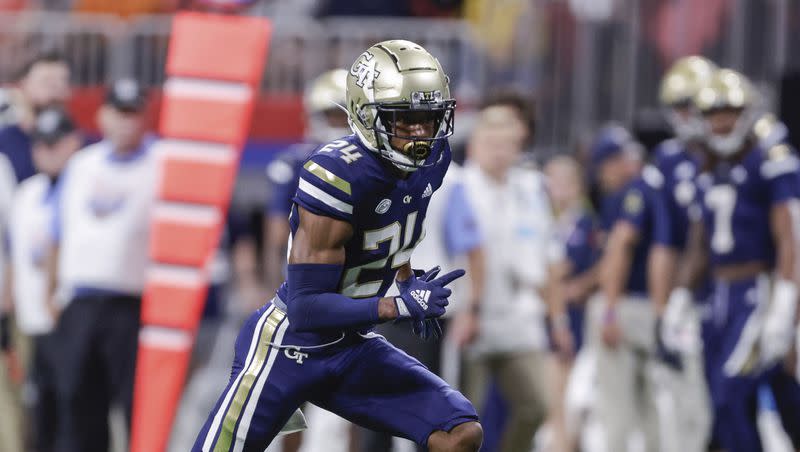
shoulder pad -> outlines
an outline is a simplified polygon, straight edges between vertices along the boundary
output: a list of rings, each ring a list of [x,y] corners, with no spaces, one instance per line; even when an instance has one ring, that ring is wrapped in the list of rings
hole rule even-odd
[[[683,148],[682,144],[678,140],[673,138],[674,139],[669,139],[662,142],[656,147],[656,152],[661,154],[664,156],[668,156],[676,154],[680,152]]]
[[[278,184],[288,184],[295,176],[295,171],[293,165],[288,162],[285,159],[277,158],[268,164],[266,170],[266,174],[271,183]]]
[[[664,180],[664,176],[655,166],[651,165],[646,165],[642,171],[642,178],[646,184],[655,189],[659,189],[663,186]]]
[[[771,179],[788,173],[797,172],[800,165],[793,149],[789,146],[785,144],[779,144],[773,146],[767,150],[760,168],[761,175],[766,179]]]
[[[778,161],[786,158],[792,155],[793,153],[792,149],[788,145],[784,144],[778,144],[771,147],[767,150],[767,156],[768,160]]]

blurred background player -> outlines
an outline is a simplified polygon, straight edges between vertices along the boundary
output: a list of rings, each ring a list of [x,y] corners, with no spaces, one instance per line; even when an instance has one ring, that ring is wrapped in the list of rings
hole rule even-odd
[[[304,94],[303,104],[306,115],[306,142],[295,145],[282,153],[267,167],[266,172],[269,183],[269,194],[265,211],[264,240],[264,264],[268,293],[273,293],[282,282],[285,275],[286,253],[289,231],[288,219],[303,163],[318,146],[351,134],[347,119],[347,114],[344,110],[347,71],[343,69],[335,69],[324,73],[313,80]]]
[[[106,451],[109,443],[109,407],[120,406],[129,426],[138,338],[140,307],[148,257],[146,244],[149,238],[149,221],[155,197],[156,175],[155,158],[150,151],[154,140],[147,132],[143,116],[147,95],[138,83],[130,79],[120,79],[110,86],[105,102],[98,115],[103,140],[82,150],[69,163],[62,176],[54,208],[53,237],[54,245],[49,256],[48,289],[50,308],[58,318],[58,391],[59,433],[56,440],[58,451]]]
[[[663,176],[663,184],[659,190],[670,222],[668,246],[675,257],[685,251],[689,226],[689,208],[695,196],[694,182],[702,156],[702,143],[706,129],[692,102],[695,95],[708,84],[717,68],[711,61],[699,56],[690,56],[677,60],[668,70],[660,83],[659,98],[674,134],[673,138],[659,144],[654,151],[653,164]],[[683,434],[666,437],[661,441],[673,450],[690,451],[705,451],[711,432],[711,417],[706,385],[700,333],[700,309],[694,303],[708,298],[709,284],[704,280],[695,292],[678,290],[671,293],[666,306],[656,306],[660,320],[660,340],[671,352],[680,355],[681,368],[666,370],[665,384],[674,386],[670,391],[670,404],[674,413],[666,422],[675,423]]]
[[[58,424],[58,414],[56,400],[56,384],[60,376],[60,370],[56,367],[59,339],[53,333],[55,322],[46,302],[47,284],[45,268],[50,247],[47,232],[53,218],[55,193],[60,174],[70,157],[84,144],[72,120],[63,110],[51,107],[40,112],[31,131],[33,150],[33,161],[38,173],[22,182],[14,195],[8,227],[8,237],[10,262],[6,268],[5,283],[6,306],[13,308],[19,329],[32,343],[31,354],[25,354],[24,363],[35,391],[31,422],[33,443],[24,448],[41,452],[54,451],[55,434]]]
[[[13,111],[14,123],[0,129],[0,152],[6,155],[12,164],[17,178],[20,182],[36,173],[31,154],[31,140],[30,135],[39,112],[50,106],[64,107],[70,95],[70,68],[64,56],[60,53],[51,51],[37,55],[27,62],[20,72],[15,86],[9,90],[10,107]]]
[[[565,299],[567,316],[551,319],[551,335],[563,335],[564,325],[568,327],[572,337],[558,340],[565,344],[572,340],[571,348],[556,349],[552,375],[553,391],[550,420],[553,430],[553,447],[556,452],[574,452],[577,446],[577,419],[567,419],[565,404],[567,383],[572,370],[575,356],[583,345],[585,308],[587,300],[597,287],[598,234],[595,216],[589,204],[584,182],[584,172],[577,160],[567,155],[560,155],[547,161],[544,170],[548,190],[554,211],[559,242],[564,244],[565,254],[564,265],[558,271],[562,288],[561,296]]]
[[[644,451],[658,451],[658,424],[655,400],[656,385],[651,373],[656,364],[656,318],[654,304],[659,296],[666,300],[669,287],[662,258],[657,255],[663,251],[668,229],[666,213],[657,191],[663,182],[655,168],[642,168],[642,149],[624,128],[614,125],[601,130],[591,150],[591,167],[602,193],[601,224],[605,237],[599,272],[600,293],[590,304],[590,339],[597,347],[597,411],[605,435],[607,450],[625,450],[634,435],[642,435]]]
[[[284,279],[287,260],[287,245],[290,231],[289,217],[303,164],[315,149],[324,144],[351,134],[347,119],[347,113],[343,109],[345,102],[347,70],[335,69],[320,75],[313,80],[304,94],[304,105],[306,116],[306,142],[294,145],[277,157],[266,169],[269,186],[269,192],[264,219],[264,263],[266,284],[269,294],[274,294]],[[306,432],[289,435],[284,439],[284,452],[298,450],[302,441],[301,451],[308,452],[325,449],[333,452],[347,450],[347,440],[331,444],[330,437],[349,437],[349,423],[339,417],[312,405],[307,405],[304,411],[309,423],[309,428]]]
[[[459,342],[470,345],[466,350],[464,389],[469,399],[481,409],[489,389],[489,382],[495,381],[509,409],[509,417],[496,450],[505,452],[527,450],[531,447],[534,435],[545,419],[547,411],[546,366],[547,338],[545,320],[548,310],[548,286],[552,281],[551,267],[563,257],[560,248],[555,246],[554,224],[541,173],[518,167],[523,151],[533,140],[534,109],[527,98],[511,93],[500,93],[485,101],[467,147],[468,159],[463,171],[463,181],[469,202],[474,208],[479,232],[483,236],[493,238],[490,245],[484,247],[485,271],[483,290],[472,309],[477,313],[477,332],[468,331]]]
[[[682,287],[690,287],[707,263],[714,284],[709,309],[712,318],[704,346],[709,362],[707,375],[714,412],[714,435],[728,452],[763,450],[756,424],[757,390],[775,371],[774,364],[782,359],[789,349],[793,332],[797,293],[795,278],[795,246],[790,207],[798,198],[798,161],[791,148],[780,143],[768,149],[759,148],[748,135],[757,116],[755,92],[749,81],[737,72],[726,69],[715,72],[708,85],[702,88],[692,100],[702,114],[706,129],[705,142],[708,151],[696,181],[697,190],[696,205],[700,212],[689,233],[689,248],[686,262],[679,267],[678,281]],[[778,395],[775,401],[794,403],[791,391]],[[789,424],[787,430],[791,435],[793,428]]]

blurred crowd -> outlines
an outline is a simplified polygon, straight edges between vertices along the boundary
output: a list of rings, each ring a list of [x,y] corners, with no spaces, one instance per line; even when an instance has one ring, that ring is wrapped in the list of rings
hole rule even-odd
[[[663,76],[658,97],[674,137],[649,150],[621,124],[599,126],[583,148],[543,157],[532,152],[539,115],[547,115],[526,92],[488,92],[473,111],[458,112],[472,118],[453,144],[457,157],[428,211],[425,239],[411,258],[414,268],[467,268],[467,277],[456,287],[440,339],[421,342],[402,324],[382,324],[378,331],[465,394],[478,409],[486,434],[485,450],[507,452],[550,451],[790,451],[800,446],[800,396],[792,354],[796,328],[795,203],[800,196],[800,166],[784,125],[769,112],[757,89],[740,73],[721,69],[702,57],[679,58]],[[28,61],[0,101],[0,229],[4,236],[0,266],[0,451],[124,451],[130,419],[141,299],[159,161],[153,146],[158,139],[145,120],[149,92],[136,80],[124,78],[111,82],[96,116],[100,137],[85,135],[65,108],[70,95],[70,66],[59,53],[44,53]],[[270,299],[284,277],[289,226],[287,219],[303,162],[315,147],[350,133],[343,110],[346,69],[322,73],[305,90],[306,140],[281,152],[262,169],[265,204],[256,217],[232,208],[211,273],[212,281],[184,395],[174,427],[170,450],[187,450],[228,376],[233,339],[244,316]],[[290,452],[415,450],[413,444],[355,426],[311,405],[304,407],[310,429],[283,437],[270,450]],[[392,7],[454,9],[462,2],[391,2]]]

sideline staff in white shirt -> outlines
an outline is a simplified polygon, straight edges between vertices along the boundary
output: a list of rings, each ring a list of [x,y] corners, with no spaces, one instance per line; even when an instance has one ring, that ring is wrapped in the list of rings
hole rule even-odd
[[[49,271],[50,301],[54,310],[62,309],[57,332],[60,342],[59,366],[59,412],[61,421],[57,441],[61,451],[105,451],[108,447],[108,412],[111,403],[120,403],[130,423],[141,299],[144,284],[149,234],[150,211],[154,202],[156,167],[151,148],[153,141],[145,133],[144,110],[147,97],[138,82],[123,78],[112,85],[98,116],[104,139],[80,152],[67,164],[58,194],[52,231],[55,244]]]
[[[33,352],[29,363],[25,363],[36,392],[32,414],[33,448],[41,452],[54,451],[54,436],[58,420],[55,402],[55,386],[59,371],[54,367],[58,350],[58,337],[52,333],[55,321],[47,308],[45,263],[50,245],[46,232],[52,220],[54,196],[59,176],[67,161],[84,143],[74,123],[62,109],[50,108],[39,113],[31,133],[33,162],[38,173],[22,182],[14,195],[8,222],[9,261],[5,275],[7,306],[13,306],[18,328],[32,342]]]
[[[529,450],[536,431],[545,419],[547,402],[546,365],[548,342],[545,321],[548,306],[545,295],[552,278],[549,267],[563,257],[555,235],[551,209],[540,172],[518,167],[523,149],[531,140],[533,130],[531,104],[523,97],[510,93],[502,93],[486,101],[468,146],[468,161],[464,168],[463,182],[468,199],[475,210],[478,228],[487,241],[484,247],[485,265],[485,284],[475,313],[479,331],[467,348],[465,394],[474,403],[481,404],[485,399],[488,382],[494,380],[509,407],[509,415],[498,450],[504,452]]]

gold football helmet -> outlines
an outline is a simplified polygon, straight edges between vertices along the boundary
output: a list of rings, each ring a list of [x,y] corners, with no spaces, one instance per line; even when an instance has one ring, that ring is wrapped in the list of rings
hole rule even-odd
[[[343,69],[334,69],[320,75],[312,81],[304,95],[304,106],[307,119],[307,136],[314,141],[325,143],[350,134],[349,129],[331,123],[329,115],[338,113],[340,109],[344,109],[346,98],[347,71]]]
[[[418,44],[404,40],[390,40],[375,44],[359,56],[350,69],[347,80],[346,106],[352,130],[367,148],[377,153],[403,171],[410,172],[419,168],[436,164],[441,157],[446,140],[453,132],[455,100],[451,98],[448,78],[437,59]],[[394,125],[399,120],[413,123],[434,121],[434,133],[431,137],[403,136],[396,134]],[[408,141],[400,150],[391,145],[392,137]]]
[[[665,111],[665,115],[667,120],[673,128],[678,138],[685,142],[693,141],[702,137],[703,130],[701,120],[691,109],[691,101],[700,89],[708,83],[717,68],[713,62],[701,56],[688,56],[678,60],[671,66],[662,79],[659,91],[659,99]]]
[[[705,116],[717,110],[728,109],[739,110],[740,114],[732,131],[725,135],[713,134],[706,125],[706,143],[714,152],[721,156],[726,157],[731,155],[740,149],[749,135],[755,122],[759,116],[757,105],[757,94],[752,84],[742,73],[729,69],[722,69],[715,72],[708,84],[699,91],[693,98],[693,103],[699,112]]]

